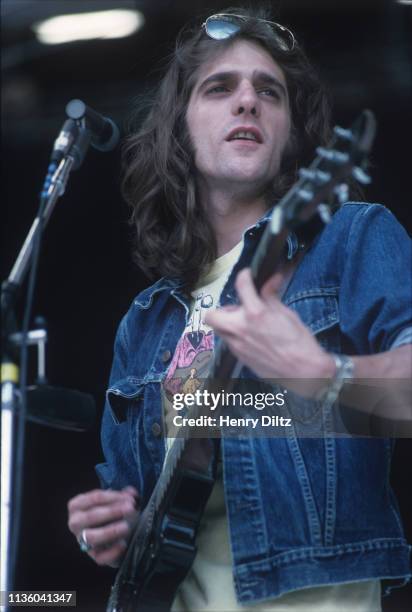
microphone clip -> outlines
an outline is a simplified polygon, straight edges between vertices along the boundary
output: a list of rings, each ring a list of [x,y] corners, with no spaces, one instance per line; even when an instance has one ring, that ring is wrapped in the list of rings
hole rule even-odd
[[[90,142],[93,147],[99,151],[106,152],[113,150],[119,142],[120,134],[118,127],[111,119],[102,115],[87,105],[82,100],[76,99],[72,99],[66,106],[66,113],[69,118],[76,121],[78,126],[85,130],[89,131],[90,135]]]

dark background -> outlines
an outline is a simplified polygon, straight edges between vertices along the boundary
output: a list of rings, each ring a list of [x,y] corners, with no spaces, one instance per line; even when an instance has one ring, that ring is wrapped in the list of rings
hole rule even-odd
[[[159,61],[172,51],[174,37],[183,23],[225,8],[225,2],[192,0],[92,1],[34,0],[2,0],[2,220],[2,279],[7,276],[35,215],[51,148],[64,120],[65,104],[77,96],[100,112],[113,118],[123,128],[136,99],[158,76]],[[81,168],[72,174],[66,195],[59,201],[44,238],[34,312],[47,318],[49,334],[47,373],[51,383],[92,393],[97,401],[99,418],[110,366],[115,328],[134,295],[148,282],[133,266],[129,256],[131,237],[127,223],[128,211],[121,199],[119,150],[104,154],[91,150]],[[366,190],[367,201],[379,201],[391,209],[411,234],[412,220],[410,208],[412,65],[411,5],[389,0],[287,0],[273,3],[275,17],[294,30],[319,68],[335,104],[335,121],[346,127],[363,107],[371,108],[378,118],[378,133],[372,156],[372,185]],[[100,460],[99,424],[89,433],[72,433],[28,424],[22,534],[16,589],[77,590],[80,610],[103,609],[114,572],[107,568],[97,568],[80,550],[66,527],[66,502],[70,497],[97,485],[92,465]],[[60,13],[135,6],[146,15],[143,29],[126,39],[79,42],[51,47],[36,42],[30,26],[38,19]],[[400,502],[408,537],[412,542],[411,441],[401,439],[395,452],[392,480]],[[408,586],[385,599],[385,610],[406,610],[412,607],[412,590]]]

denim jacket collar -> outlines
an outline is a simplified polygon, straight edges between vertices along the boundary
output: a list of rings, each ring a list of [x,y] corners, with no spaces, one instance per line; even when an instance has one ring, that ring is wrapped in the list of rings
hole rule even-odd
[[[133,303],[143,309],[147,309],[151,307],[155,295],[163,291],[168,291],[181,302],[186,303],[187,301],[187,297],[182,289],[184,283],[179,278],[175,277],[174,278],[162,277],[155,283],[139,294]],[[245,229],[242,235],[242,239],[247,239],[247,236],[250,235],[251,230],[257,230],[264,227],[271,217],[272,211],[274,209],[270,209],[254,224]]]

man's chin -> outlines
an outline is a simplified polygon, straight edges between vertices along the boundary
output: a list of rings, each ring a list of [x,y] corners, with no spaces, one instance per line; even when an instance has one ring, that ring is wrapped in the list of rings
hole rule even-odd
[[[220,187],[221,191],[226,191],[241,200],[246,199],[251,199],[263,197],[270,187],[270,180],[269,183],[267,177],[256,176],[256,174],[250,173],[251,174],[244,173],[228,176],[220,182]]]
[[[267,184],[276,174],[278,170],[269,167],[266,159],[261,159],[255,155],[256,156],[244,157],[239,157],[230,162],[227,167],[227,175],[232,175],[233,179],[249,181],[255,181]]]
[[[227,174],[227,180],[231,182],[246,183],[252,183],[263,187],[268,185],[272,179],[268,177],[267,173],[263,172],[261,167],[245,167],[243,168],[236,168],[231,172]]]

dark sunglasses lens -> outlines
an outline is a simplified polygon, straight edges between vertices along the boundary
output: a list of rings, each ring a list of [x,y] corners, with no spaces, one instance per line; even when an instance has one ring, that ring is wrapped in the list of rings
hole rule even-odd
[[[212,38],[216,40],[222,40],[231,37],[239,31],[239,25],[236,23],[230,20],[222,18],[216,19],[212,19],[208,18],[206,22],[205,27],[207,34]]]

